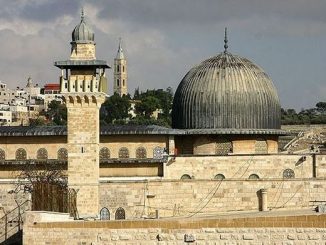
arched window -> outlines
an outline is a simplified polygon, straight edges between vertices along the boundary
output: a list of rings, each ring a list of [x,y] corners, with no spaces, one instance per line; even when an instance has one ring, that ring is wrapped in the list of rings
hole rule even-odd
[[[100,149],[99,155],[100,161],[104,161],[109,159],[110,157],[110,150],[106,147],[104,147]]]
[[[57,159],[61,161],[67,161],[68,159],[68,153],[67,149],[63,148],[60,148],[57,153]]]
[[[153,158],[156,159],[162,159],[163,157],[164,152],[164,148],[157,146],[159,147],[155,147],[153,151]]]
[[[143,147],[138,147],[136,150],[136,158],[146,158],[147,156],[146,149]]]
[[[109,210],[105,207],[101,209],[100,212],[100,219],[103,220],[110,220],[110,214]]]
[[[233,151],[232,141],[229,140],[224,138],[220,138],[222,139],[218,139],[216,143],[216,155],[227,155],[228,153],[232,153]]]
[[[27,154],[25,149],[21,148],[20,148],[16,150],[16,155],[15,153],[16,157],[16,160],[26,160],[27,158]]]
[[[122,66],[122,69],[124,73],[125,71],[125,66]]]
[[[181,176],[181,180],[183,180],[192,179],[190,175],[186,174],[185,174]]]
[[[120,81],[121,80],[117,79],[117,84],[118,88],[120,85]]]
[[[125,86],[125,79],[123,79],[123,86]]]
[[[256,174],[251,174],[249,177],[250,180],[258,180],[259,178],[260,177]]]
[[[266,140],[264,139],[257,139],[255,143],[255,153],[258,154],[266,154],[268,153],[268,149]]]
[[[225,178],[226,177],[222,174],[219,174],[215,175],[214,179],[220,180],[224,180]]]
[[[117,65],[117,72],[120,72],[120,67],[121,66]]]
[[[125,147],[123,147],[119,149],[119,158],[129,158],[129,150]]]
[[[116,211],[115,216],[115,220],[120,220],[125,219],[125,210],[121,207],[119,207]]]
[[[2,149],[0,149],[0,161],[5,160],[5,151]]]
[[[46,149],[44,148],[40,148],[37,152],[37,159],[40,160],[47,160],[48,158],[48,153]]]
[[[291,169],[285,169],[283,172],[283,178],[290,179],[291,178],[295,178],[295,172]]]

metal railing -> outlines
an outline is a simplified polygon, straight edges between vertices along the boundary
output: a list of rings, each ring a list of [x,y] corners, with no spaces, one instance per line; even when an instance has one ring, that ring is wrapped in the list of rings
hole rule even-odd
[[[1,231],[0,238],[0,242],[4,242],[5,241],[10,237],[19,232],[22,230],[22,225],[24,221],[24,219],[23,215],[24,215],[26,211],[30,210],[31,205],[31,201],[27,200],[19,204],[16,199],[15,201],[17,205],[18,206],[8,212],[3,211],[5,212],[4,216],[0,218],[0,233]]]

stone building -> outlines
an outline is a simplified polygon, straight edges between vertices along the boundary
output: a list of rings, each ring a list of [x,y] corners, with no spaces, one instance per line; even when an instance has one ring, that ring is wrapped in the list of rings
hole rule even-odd
[[[117,54],[114,60],[114,80],[113,84],[114,92],[115,93],[119,94],[120,96],[127,95],[128,93],[127,78],[128,80],[127,71],[127,61],[124,53],[122,47],[122,40],[120,37],[119,44]]]
[[[67,173],[69,186],[78,190],[77,197],[77,207],[81,218],[92,217],[98,219],[138,219],[159,217],[192,217],[196,215],[215,215],[225,212],[309,208],[312,200],[322,200],[326,192],[326,156],[322,154],[288,154],[278,152],[278,142],[279,136],[287,133],[280,129],[280,105],[276,90],[271,80],[263,70],[248,59],[233,54],[228,51],[228,43],[226,38],[223,52],[193,67],[184,77],[178,87],[173,103],[173,129],[156,126],[99,126],[99,108],[104,99],[106,88],[105,69],[109,68],[105,61],[96,59],[94,33],[82,14],[81,20],[72,33],[70,60],[54,62],[61,69],[60,86],[68,111],[68,127],[59,126],[47,127],[0,127],[0,176],[3,180],[0,189],[2,201],[8,210],[13,207],[13,200],[8,197],[8,190],[21,170],[21,164],[30,159],[62,164]],[[118,66],[121,73],[122,63],[115,63],[115,71]],[[120,51],[119,62],[124,58],[120,44]]]

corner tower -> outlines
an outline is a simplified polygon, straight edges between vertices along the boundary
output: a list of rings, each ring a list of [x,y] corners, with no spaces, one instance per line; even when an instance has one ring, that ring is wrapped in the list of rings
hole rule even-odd
[[[61,61],[57,61],[53,64],[61,69],[60,84],[60,91],[64,97],[64,101],[67,107],[67,123],[68,163],[68,186],[77,191],[77,209],[80,217],[96,217],[99,211],[98,207],[99,203],[98,199],[99,193],[98,187],[99,183],[99,110],[101,105],[104,101],[107,88],[107,80],[105,76],[105,69],[109,67],[105,61],[96,59],[95,50],[94,34],[90,26],[86,22],[82,11],[80,23],[74,29],[72,33],[71,52],[69,60]]]
[[[119,46],[116,57],[114,60],[114,93],[118,93],[121,96],[126,95],[128,94],[127,81],[127,61],[123,52],[121,37],[119,41]]]

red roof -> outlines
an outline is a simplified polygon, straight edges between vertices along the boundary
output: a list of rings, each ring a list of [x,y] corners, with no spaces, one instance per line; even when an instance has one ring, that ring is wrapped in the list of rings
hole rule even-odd
[[[47,84],[44,85],[44,90],[60,90],[60,84],[49,83]]]

